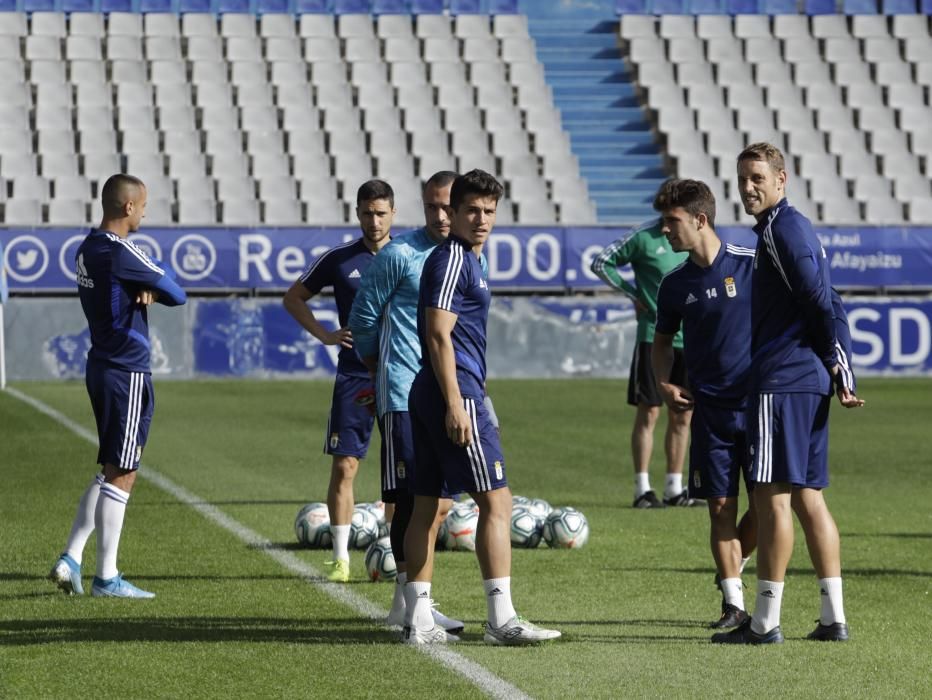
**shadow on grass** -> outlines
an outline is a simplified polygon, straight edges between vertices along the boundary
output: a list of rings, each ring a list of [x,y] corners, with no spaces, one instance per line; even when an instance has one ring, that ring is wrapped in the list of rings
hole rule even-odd
[[[169,500],[150,500],[146,502],[134,503],[134,509],[143,507],[150,508],[154,507],[177,506],[181,506],[187,508],[193,505],[208,505],[217,507],[222,506],[261,506],[265,505],[274,506],[281,506],[285,505],[300,506],[306,505],[309,501],[301,500],[241,500],[209,501],[196,501],[191,504],[175,500]]]
[[[382,643],[398,644],[397,632],[378,627],[377,623],[354,618],[318,620],[282,618],[255,618],[169,617],[156,619],[140,618],[123,618],[115,620],[100,618],[80,620],[69,619],[0,621],[0,646],[26,646],[53,643],[116,642],[197,642],[298,643],[302,644],[347,645]]]
[[[926,571],[911,569],[861,568],[842,566],[842,576],[885,577],[932,577],[932,571]],[[714,569],[707,567],[616,567],[607,566],[604,570],[636,573],[657,572],[664,572],[686,574],[700,574],[705,576],[714,577]],[[787,575],[802,576],[815,576],[813,568],[791,567],[787,569]],[[754,578],[756,571],[755,566],[748,566],[743,573],[746,581]]]
[[[932,533],[842,533],[842,538],[880,538],[925,539],[932,539]]]

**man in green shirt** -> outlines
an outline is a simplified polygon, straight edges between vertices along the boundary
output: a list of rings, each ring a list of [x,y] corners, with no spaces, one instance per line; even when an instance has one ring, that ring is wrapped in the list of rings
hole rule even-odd
[[[682,483],[682,472],[688,445],[691,411],[668,412],[668,424],[664,442],[667,462],[664,496],[662,502],[650,487],[648,470],[653,447],[653,433],[663,402],[651,369],[651,350],[656,319],[656,300],[661,280],[669,272],[687,259],[687,253],[674,253],[661,230],[661,220],[657,218],[635,227],[628,236],[609,245],[592,261],[591,269],[605,283],[628,296],[634,304],[637,314],[637,345],[633,354],[628,387],[628,403],[638,408],[632,432],[632,451],[635,470],[634,508],[662,508],[666,505],[677,506],[702,505],[689,497]],[[682,331],[674,337],[674,360],[673,375],[679,385],[686,386]],[[621,277],[617,268],[629,264],[634,272],[636,285],[632,285]]]

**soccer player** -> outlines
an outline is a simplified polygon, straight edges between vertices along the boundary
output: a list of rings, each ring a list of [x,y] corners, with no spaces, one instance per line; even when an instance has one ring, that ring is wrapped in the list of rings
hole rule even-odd
[[[652,351],[652,363],[658,387],[671,412],[693,411],[689,457],[688,495],[706,500],[711,522],[710,541],[723,599],[721,618],[711,626],[717,628],[737,627],[747,619],[741,578],[742,542],[749,551],[756,538],[754,513],[738,522],[738,497],[740,475],[746,462],[745,416],[750,359],[745,349],[750,346],[751,284],[754,250],[721,242],[714,229],[716,206],[714,196],[705,183],[694,180],[670,180],[662,186],[653,203],[661,215],[661,229],[673,250],[688,252],[688,259],[662,279],[657,298],[657,319]],[[674,338],[682,326],[688,387],[670,380],[674,359]]]
[[[658,498],[650,485],[649,467],[653,446],[653,435],[663,401],[655,382],[650,359],[656,319],[656,297],[662,276],[684,261],[686,255],[672,250],[661,232],[661,221],[655,218],[638,226],[626,237],[607,246],[592,262],[591,270],[608,285],[628,296],[634,304],[637,314],[637,345],[633,353],[628,386],[628,404],[637,407],[631,438],[631,446],[635,473],[634,508],[661,508],[667,506],[689,506],[702,505],[690,498],[681,480],[689,436],[691,410],[668,411],[668,422],[664,443],[666,458],[666,475],[663,502]],[[678,333],[674,340],[675,354],[672,381],[685,386],[685,366],[682,355],[682,334]],[[635,276],[636,287],[625,281],[618,272],[618,267],[630,264]]]
[[[438,512],[442,495],[469,492],[479,507],[476,550],[484,583],[488,614],[484,638],[487,643],[520,645],[536,643],[560,637],[559,631],[540,628],[518,617],[512,604],[510,524],[512,497],[505,474],[505,463],[497,434],[484,403],[486,372],[486,328],[491,295],[480,264],[481,251],[494,226],[497,206],[504,190],[494,177],[478,169],[456,178],[451,189],[452,220],[450,237],[434,249],[424,265],[419,294],[418,329],[423,364],[413,383],[409,401],[416,462],[414,490],[415,503],[404,544],[409,576],[404,592],[406,607],[403,641],[412,644],[444,643],[459,640],[436,624],[431,615],[430,594]]]
[[[339,357],[324,452],[333,456],[327,497],[333,545],[333,559],[325,563],[328,579],[333,582],[349,581],[349,540],[354,503],[353,484],[360,460],[366,455],[373,427],[375,411],[375,388],[369,372],[354,350],[352,334],[347,325],[350,310],[363,275],[379,251],[389,242],[391,225],[395,211],[393,190],[387,182],[375,179],[366,182],[358,188],[356,213],[363,234],[361,238],[329,250],[310,266],[284,295],[283,304],[298,323],[324,345],[340,345]],[[340,328],[330,331],[319,322],[307,302],[325,287],[333,287]]]
[[[433,175],[424,185],[422,195],[426,226],[394,239],[375,258],[363,278],[349,317],[349,324],[358,354],[376,378],[376,396],[377,414],[383,437],[382,500],[395,505],[390,532],[392,549],[398,571],[392,607],[386,623],[400,628],[404,622],[405,603],[403,594],[406,577],[404,539],[413,506],[413,495],[410,490],[413,484],[414,456],[408,400],[412,382],[421,365],[421,350],[417,332],[417,308],[422,268],[430,252],[448,237],[450,228],[450,190],[457,173],[442,171]],[[432,606],[433,619],[448,632],[455,633],[462,630],[463,623],[445,616]],[[445,517],[452,503],[449,498],[442,498],[438,511],[439,522]]]
[[[752,618],[731,632],[712,635],[713,643],[765,644],[783,642],[780,619],[785,574],[794,543],[792,512],[796,513],[805,534],[808,550],[818,577],[822,603],[819,623],[808,638],[823,641],[845,641],[849,634],[843,607],[839,533],[821,492],[828,484],[828,416],[833,382],[841,404],[852,409],[865,403],[854,394],[854,379],[835,317],[840,304],[834,303],[825,254],[809,220],[787,203],[785,192],[787,176],[783,154],[770,143],[754,143],[737,157],[737,182],[745,211],[755,217],[758,242],[752,279],[752,330],[748,412],[747,416],[750,451],[749,474],[758,515],[757,598]]]
[[[126,239],[138,229],[145,214],[147,194],[144,182],[127,174],[111,175],[101,190],[103,217],[99,227],[91,230],[76,252],[76,278],[81,305],[88,322],[91,341],[86,368],[86,384],[96,422],[99,442],[97,462],[102,468],[81,497],[66,548],[50,572],[49,578],[68,594],[83,594],[81,567],[84,546],[95,528],[97,535],[97,565],[91,593],[96,597],[152,598],[156,595],[127,582],[117,568],[117,554],[127,505],[147,439],[154,409],[154,391],[151,378],[147,307],[155,301],[170,307],[186,303],[186,294],[174,280],[174,274]]]

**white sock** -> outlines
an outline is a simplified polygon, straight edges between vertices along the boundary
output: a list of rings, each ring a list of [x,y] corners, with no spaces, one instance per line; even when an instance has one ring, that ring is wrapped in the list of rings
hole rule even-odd
[[[488,620],[490,625],[494,628],[499,628],[516,615],[512,602],[510,586],[510,576],[500,578],[484,580],[483,584],[487,598]]]
[[[331,525],[330,528],[332,537],[333,551],[333,557],[334,561],[341,559],[345,561],[349,561],[349,554],[348,547],[351,525]]]
[[[739,569],[739,573],[743,573],[744,570],[747,564],[751,557],[749,556],[747,557],[742,557],[740,563]]]
[[[756,603],[751,624],[751,629],[758,634],[764,634],[780,624],[780,617],[784,582],[777,582],[762,580],[758,580]]]
[[[671,498],[679,495],[683,492],[682,479],[682,473],[671,474],[671,473],[666,475],[665,482],[665,490],[664,494],[666,498]]]
[[[741,610],[745,609],[743,593],[743,585],[740,578],[721,579],[721,589],[725,598],[725,603],[735,606]]]
[[[103,580],[111,579],[118,574],[117,563],[117,556],[126,507],[130,494],[116,487],[110,483],[105,483],[100,486],[99,496],[95,512],[95,523],[97,535],[97,577]]]
[[[651,490],[649,480],[649,472],[637,472],[635,476],[635,498],[638,498],[646,492]]]
[[[68,555],[78,564],[82,564],[83,550],[95,526],[95,513],[101,486],[104,481],[103,475],[98,472],[80,499],[75,517],[65,550]]]
[[[819,579],[819,583],[821,596],[821,606],[820,623],[823,625],[830,625],[834,623],[846,623],[846,620],[843,607],[842,577],[829,577],[827,578]]]
[[[404,585],[404,596],[406,608],[405,613],[405,625],[415,629],[430,630],[434,625],[430,602],[431,582],[409,581]]]
[[[396,579],[396,583],[393,596],[392,611],[401,610],[405,610],[406,606],[404,595],[405,585],[407,581],[407,577],[406,572],[399,572]]]

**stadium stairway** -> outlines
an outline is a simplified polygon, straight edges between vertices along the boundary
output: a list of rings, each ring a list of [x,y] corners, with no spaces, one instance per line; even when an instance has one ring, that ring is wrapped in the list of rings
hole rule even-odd
[[[635,86],[618,46],[618,23],[586,17],[579,18],[531,16],[529,20],[529,32],[536,43],[538,58],[545,68],[545,78],[552,91],[555,106],[561,111],[563,128],[569,133],[573,152],[579,160],[581,174],[588,182],[590,195],[596,204],[600,223],[641,221],[654,215],[651,205],[654,194],[667,175],[663,168],[663,156],[640,103]]]

